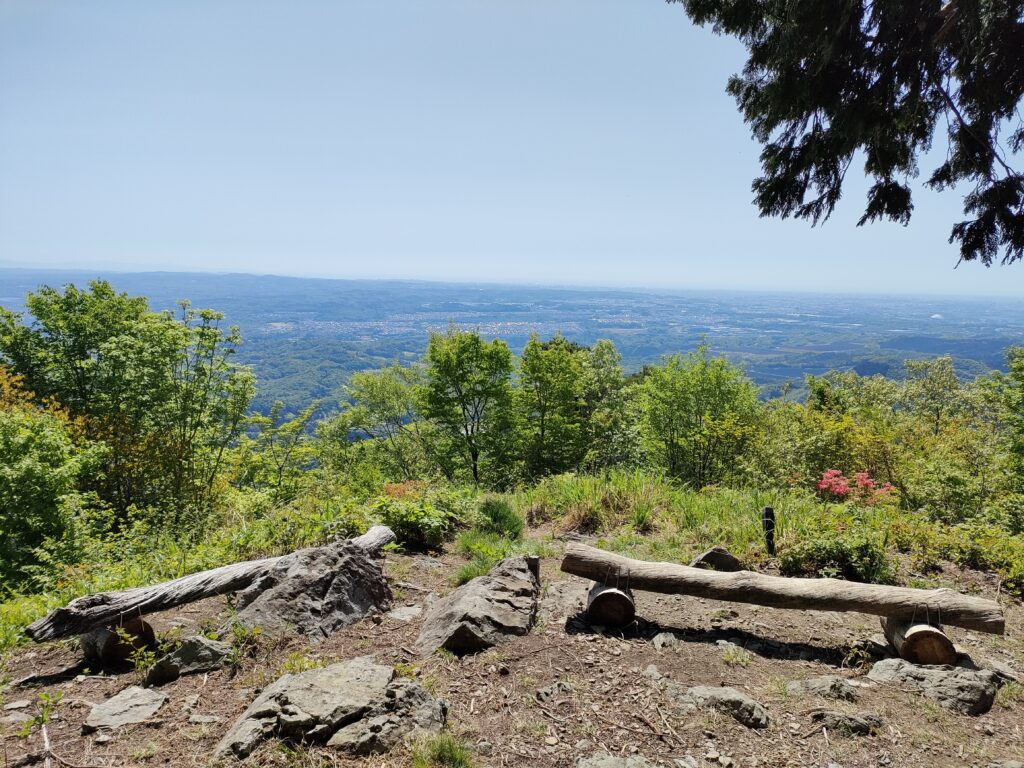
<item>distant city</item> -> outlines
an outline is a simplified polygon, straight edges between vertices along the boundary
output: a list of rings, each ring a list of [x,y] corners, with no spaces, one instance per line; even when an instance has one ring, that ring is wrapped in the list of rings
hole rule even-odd
[[[264,411],[277,399],[294,411],[317,399],[334,408],[349,373],[398,361],[411,362],[423,352],[429,331],[443,330],[451,323],[506,340],[517,354],[533,331],[546,338],[558,332],[584,345],[605,337],[617,343],[627,370],[636,370],[669,354],[690,351],[704,341],[712,351],[740,364],[767,396],[787,390],[799,397],[804,377],[837,369],[899,377],[905,359],[952,354],[961,375],[971,376],[1002,367],[1007,346],[1024,344],[1024,299],[832,295],[696,291],[680,292],[393,281],[334,280],[236,274],[94,272],[59,270],[0,269],[0,306],[22,310],[25,293],[42,285],[83,284],[94,278],[108,279],[119,290],[148,297],[153,309],[172,309],[180,299],[225,312],[227,323],[240,326],[245,340],[237,358],[253,367],[261,383],[257,407]]]

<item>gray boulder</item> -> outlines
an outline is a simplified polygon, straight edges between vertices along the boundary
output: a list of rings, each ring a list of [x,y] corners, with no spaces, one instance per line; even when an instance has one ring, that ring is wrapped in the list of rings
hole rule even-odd
[[[1024,768],[1024,762],[1013,759],[1003,760],[989,763],[986,768]]]
[[[82,728],[84,735],[102,729],[114,729],[143,722],[151,718],[168,701],[165,694],[136,686],[130,686],[103,702],[93,706]]]
[[[442,647],[457,655],[474,653],[501,643],[511,636],[520,636],[528,633],[536,619],[540,587],[539,576],[539,561],[537,557],[518,556],[509,558],[496,565],[487,575],[476,578],[435,602],[428,608],[416,646],[421,653],[429,654]]]
[[[220,668],[231,652],[231,646],[227,643],[211,639],[201,635],[187,638],[178,648],[159,659],[148,671],[145,681],[147,685],[161,685],[175,680],[184,675],[208,672]]]
[[[863,712],[852,714],[831,710],[824,710],[812,714],[812,721],[821,724],[825,729],[847,735],[873,735],[882,725],[882,719],[877,715],[870,712]]]
[[[728,572],[733,572],[743,570],[743,565],[736,557],[725,548],[716,546],[706,551],[699,555],[690,563],[691,567],[696,567]]]
[[[792,681],[786,684],[786,691],[792,695],[814,695],[853,702],[857,697],[856,689],[846,680],[834,675],[825,675],[801,680]]]
[[[365,656],[325,667],[307,671],[296,675],[286,674],[265,689],[234,724],[215,749],[216,758],[245,758],[265,739],[273,736],[315,743],[325,743],[357,755],[387,751],[416,731],[437,731],[445,724],[448,706],[410,680],[397,678],[393,668],[377,664]]]
[[[291,629],[314,639],[323,639],[339,629],[372,614],[383,612],[391,604],[392,594],[378,561],[364,548],[350,541],[339,541],[329,545],[302,550],[280,560],[274,568],[239,594],[237,620],[249,626],[260,626],[267,629]]]
[[[716,710],[729,715],[745,726],[757,729],[766,728],[769,724],[770,720],[767,712],[761,704],[748,696],[731,687],[723,687],[698,686],[688,689],[684,698],[697,707]]]
[[[991,709],[997,688],[997,677],[991,670],[974,670],[957,667],[915,665],[897,657],[876,662],[868,674],[868,678],[876,682],[895,683],[909,685],[948,709],[966,714],[975,715],[983,714]]]

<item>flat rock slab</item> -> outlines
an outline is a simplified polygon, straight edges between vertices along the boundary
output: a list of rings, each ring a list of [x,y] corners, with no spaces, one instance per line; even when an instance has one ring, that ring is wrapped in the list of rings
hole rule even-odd
[[[853,736],[865,736],[874,734],[882,725],[882,719],[876,714],[869,712],[863,712],[852,714],[831,710],[824,710],[812,714],[812,720],[830,731]]]
[[[364,548],[350,541],[340,541],[325,546],[301,550],[283,558],[267,573],[239,594],[237,620],[249,626],[260,626],[266,629],[289,629],[316,639],[324,639],[339,629],[372,614],[383,612],[391,604],[392,594],[379,562]]]
[[[845,679],[834,675],[823,675],[802,680],[790,681],[786,686],[787,693],[794,695],[815,695],[838,700],[855,701],[857,697],[856,689]]]
[[[125,726],[144,722],[152,717],[167,702],[167,696],[159,692],[137,686],[133,686],[123,690],[105,701],[94,706],[82,727],[82,732],[86,734],[102,729],[114,729]]]
[[[266,688],[234,724],[215,749],[216,758],[245,758],[264,740],[271,737],[325,744],[359,755],[388,751],[416,731],[437,731],[445,724],[448,706],[410,680],[396,677],[394,668],[374,663],[369,657],[361,657],[326,667],[307,671],[296,675],[286,674]]]
[[[652,763],[642,756],[636,755],[625,757],[609,755],[610,754],[601,754],[586,758],[580,758],[576,764],[576,768],[656,768],[655,764]]]
[[[902,659],[894,658],[877,661],[867,675],[871,681],[910,685],[945,708],[965,714],[976,715],[983,714],[991,709],[997,689],[997,676],[991,670],[975,670],[958,667],[914,665]]]
[[[697,567],[710,569],[725,572],[734,572],[743,570],[743,566],[739,559],[723,547],[714,547],[698,555],[690,564],[691,567]]]
[[[480,651],[501,643],[510,637],[526,635],[534,624],[537,613],[540,588],[539,575],[539,561],[536,557],[516,556],[500,562],[487,575],[473,579],[447,596],[436,601],[429,607],[416,646],[421,653],[429,654],[441,647],[459,656]]]
[[[688,689],[683,702],[688,702],[697,707],[716,710],[729,715],[745,726],[756,729],[767,728],[771,720],[766,710],[759,702],[731,687],[696,686]]]
[[[230,644],[201,636],[194,636],[186,639],[178,648],[159,659],[149,670],[146,677],[146,685],[161,685],[175,680],[184,675],[214,671],[222,666],[232,650]]]

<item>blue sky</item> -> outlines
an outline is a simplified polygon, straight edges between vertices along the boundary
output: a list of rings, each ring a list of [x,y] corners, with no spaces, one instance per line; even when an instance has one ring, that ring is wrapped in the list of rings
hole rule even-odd
[[[451,280],[690,288],[782,289],[898,293],[1023,294],[1024,266],[995,268],[961,264],[946,238],[961,209],[958,195],[918,192],[913,223],[855,228],[867,184],[857,177],[830,223],[812,230],[805,222],[761,220],[750,202],[758,152],[723,86],[744,60],[741,46],[690,24],[681,7],[656,0],[504,0],[264,2],[6,0],[0,4],[0,265],[230,271],[345,277],[404,277]]]

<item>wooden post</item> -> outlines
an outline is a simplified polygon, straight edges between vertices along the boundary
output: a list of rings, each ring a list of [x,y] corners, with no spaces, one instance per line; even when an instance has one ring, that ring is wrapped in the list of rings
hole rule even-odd
[[[115,627],[99,627],[82,635],[79,642],[84,656],[87,660],[103,667],[112,667],[128,662],[135,651],[156,647],[155,632],[149,623],[140,618],[135,618]]]
[[[761,514],[761,519],[767,551],[770,556],[776,556],[775,536],[776,520],[774,511],[772,507],[763,507]]]
[[[881,621],[884,634],[901,658],[912,663],[930,665],[955,665],[957,658],[957,654],[952,643],[940,627],[922,622],[918,623],[913,619],[883,617]]]

